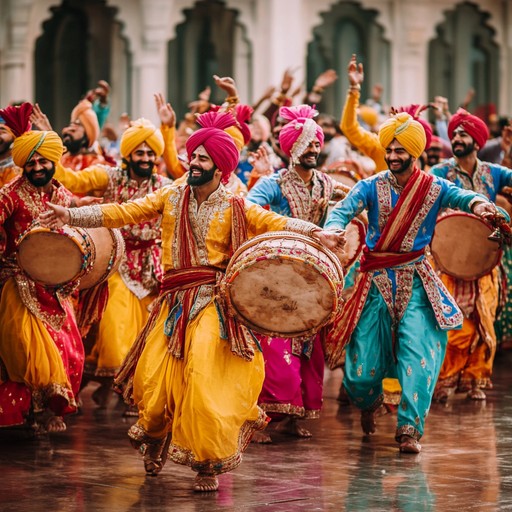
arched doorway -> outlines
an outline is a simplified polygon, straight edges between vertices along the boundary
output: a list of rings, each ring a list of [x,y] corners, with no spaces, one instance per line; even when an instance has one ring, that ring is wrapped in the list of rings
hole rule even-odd
[[[115,21],[116,9],[107,6],[105,0],[64,0],[60,6],[51,8],[52,17],[43,23],[43,34],[37,39],[35,49],[35,94],[36,100],[48,116],[53,126],[57,130],[68,124],[71,111],[81,97],[101,79],[108,81],[112,87],[112,112],[129,111],[130,103],[129,78],[130,60],[127,41],[121,37],[121,24]]]
[[[168,43],[168,95],[180,119],[186,113],[188,103],[197,99],[197,94],[207,86],[211,87],[212,92],[211,101],[215,103],[221,103],[225,96],[215,85],[212,75],[231,76],[236,79],[240,97],[247,100],[251,97],[251,46],[246,36],[245,29],[238,21],[238,12],[225,6],[224,2],[217,0],[202,0],[197,2],[193,8],[184,10],[185,21],[176,27],[176,38]]]
[[[489,14],[480,11],[478,6],[469,2],[464,2],[451,11],[446,13],[445,21],[437,27],[437,37],[430,42],[429,49],[429,97],[433,98],[437,94],[448,98],[451,110],[455,111],[458,105],[471,87],[476,91],[474,97],[468,108],[485,119],[494,110],[498,109],[499,87],[499,47],[493,40],[495,34],[493,29],[487,25]]]
[[[322,14],[322,24],[316,27],[313,32],[313,41],[308,45],[307,66],[307,84],[310,91],[316,77],[322,72],[329,68],[335,69],[342,83],[346,83],[345,77],[348,63],[353,53],[357,54],[358,62],[362,62],[365,68],[365,80],[362,86],[361,98],[367,98],[372,86],[378,83],[382,84],[384,88],[384,101],[388,102],[390,79],[390,45],[384,38],[384,30],[376,21],[378,11],[362,8],[357,2],[339,2],[329,11]],[[345,87],[335,86],[326,90],[319,108],[322,112],[326,112],[338,117],[344,103]]]

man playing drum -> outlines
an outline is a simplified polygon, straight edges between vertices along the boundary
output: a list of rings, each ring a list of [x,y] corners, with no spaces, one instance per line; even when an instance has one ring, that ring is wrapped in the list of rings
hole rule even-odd
[[[81,328],[85,334],[92,324],[99,321],[90,332],[94,337],[92,349],[86,358],[84,378],[100,381],[100,386],[92,395],[99,408],[106,408],[111,391],[113,379],[137,335],[146,322],[149,315],[148,308],[157,294],[163,275],[161,264],[161,237],[160,218],[156,217],[131,225],[123,226],[121,231],[127,249],[118,271],[108,279],[108,299],[104,311],[85,319],[86,325]],[[101,193],[105,202],[121,203],[143,197],[171,183],[169,179],[155,173],[155,162],[164,152],[164,139],[160,131],[151,122],[140,118],[124,131],[120,143],[120,149],[123,160],[122,166],[114,168],[100,165],[92,166],[78,173],[57,165],[56,178],[74,193],[84,194],[93,190]],[[82,293],[80,308],[86,311],[89,295]],[[174,115],[171,108],[162,104],[161,108],[168,113],[169,117]],[[130,409],[124,414],[136,414]]]
[[[139,407],[139,420],[128,432],[134,448],[143,449],[145,468],[148,474],[155,475],[160,472],[168,455],[174,462],[190,466],[197,474],[194,485],[195,491],[215,491],[218,487],[217,474],[232,470],[240,464],[242,454],[254,431],[265,428],[267,419],[257,403],[264,376],[263,359],[250,332],[226,314],[222,296],[216,295],[216,288],[234,250],[246,239],[265,232],[285,229],[313,236],[331,249],[343,247],[343,235],[322,231],[314,224],[277,215],[231,194],[224,187],[238,162],[239,152],[232,138],[223,130],[236,122],[232,114],[208,112],[197,118],[202,128],[193,133],[186,143],[189,165],[187,184],[159,189],[143,198],[123,204],[98,205],[75,209],[54,206],[54,211],[43,215],[42,221],[52,226],[68,223],[83,226],[121,226],[162,216],[162,263],[165,273],[159,298],[155,302],[148,322],[131,349],[116,380],[124,395]]]
[[[500,283],[499,271],[496,267],[491,273],[478,279],[463,281],[442,273],[442,279],[464,314],[463,330],[449,331],[447,352],[440,374],[434,398],[444,403],[454,390],[468,393],[468,398],[475,400],[485,400],[486,396],[483,390],[490,385],[490,381],[496,347],[496,336],[494,326],[498,304]],[[432,167],[430,173],[448,179],[460,188],[476,192],[496,202],[496,196],[503,188],[512,186],[512,170],[500,165],[478,160],[477,153],[485,144],[489,135],[488,128],[482,120],[460,108],[451,119],[448,128],[454,157],[445,162]]]
[[[47,288],[31,280],[19,265],[16,258],[16,241],[46,209],[49,201],[69,208],[72,200],[72,194],[53,178],[56,164],[61,158],[63,147],[60,137],[53,131],[31,131],[29,117],[33,106],[27,102],[19,107],[10,107],[0,112],[15,136],[12,151],[13,162],[24,170],[22,174],[0,190],[0,223],[7,235],[7,244],[0,266],[0,427],[29,424],[48,432],[58,432],[67,429],[62,416],[76,411],[76,396],[79,390],[84,361],[83,347],[69,295],[75,290],[73,285]],[[38,264],[45,266],[45,247],[41,247]]]
[[[389,170],[358,182],[344,200],[336,206],[327,220],[326,228],[344,228],[352,218],[367,208],[369,227],[358,279],[352,296],[343,306],[339,321],[329,335],[325,353],[331,367],[339,366],[344,345],[346,349],[344,386],[353,403],[361,410],[361,425],[365,434],[372,434],[376,428],[374,413],[382,401],[382,379],[387,376],[397,377],[402,388],[402,396],[398,411],[396,438],[401,452],[418,453],[421,449],[419,442],[424,430],[425,419],[428,413],[436,380],[443,361],[447,340],[446,330],[460,328],[463,318],[461,312],[425,257],[425,248],[430,242],[439,210],[446,207],[457,208],[482,216],[496,214],[495,206],[476,193],[460,189],[447,181],[425,173],[417,167],[416,161],[424,150],[426,139],[423,127],[406,112],[392,117],[381,126],[378,139],[385,150]]]
[[[288,121],[279,134],[280,147],[290,159],[290,165],[268,177],[262,177],[249,192],[247,199],[262,206],[269,205],[274,212],[322,225],[325,220],[330,200],[336,196],[340,199],[345,196],[349,188],[316,169],[324,139],[323,128],[314,121],[317,111],[306,104],[294,107],[281,107],[279,115]],[[265,360],[265,380],[258,404],[275,420],[282,420],[277,428],[300,437],[310,437],[311,433],[296,422],[300,419],[318,419],[322,403],[324,366],[325,365],[320,334],[305,339],[279,338],[259,336]],[[270,436],[264,432],[256,435],[252,441],[263,443],[271,442]]]

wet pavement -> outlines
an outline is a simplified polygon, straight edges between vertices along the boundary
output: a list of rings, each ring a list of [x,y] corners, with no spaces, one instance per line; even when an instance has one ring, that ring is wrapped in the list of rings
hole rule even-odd
[[[341,371],[327,373],[324,406],[321,420],[306,422],[314,436],[310,439],[298,439],[279,434],[270,445],[251,445],[245,455],[243,464],[232,473],[221,475],[219,492],[198,494],[192,491],[193,471],[169,462],[158,477],[145,477],[141,459],[128,443],[126,432],[133,419],[124,419],[116,397],[112,397],[108,411],[97,411],[90,397],[95,385],[91,383],[83,392],[84,412],[69,419],[67,432],[30,440],[0,439],[0,512],[46,511],[69,512],[107,511],[111,512],[218,511],[394,511],[465,511],[486,512],[512,509],[512,350],[497,355],[493,385],[486,402],[472,402],[459,395],[446,405],[433,404],[422,441],[423,451],[418,455],[400,454],[393,439],[396,417],[390,414],[377,418],[377,433],[369,438],[361,434],[358,411],[350,406],[340,406],[336,400]]]

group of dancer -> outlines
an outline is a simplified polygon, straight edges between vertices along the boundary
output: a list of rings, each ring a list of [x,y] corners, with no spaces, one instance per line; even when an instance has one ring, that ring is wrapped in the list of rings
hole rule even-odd
[[[112,387],[126,399],[128,413],[138,417],[127,433],[132,446],[142,453],[145,471],[150,477],[160,474],[167,460],[190,466],[196,474],[193,489],[202,493],[219,489],[217,475],[237,468],[250,441],[271,442],[272,426],[303,438],[312,435],[300,421],[320,417],[325,366],[344,369],[343,387],[351,403],[360,409],[363,433],[374,434],[378,410],[392,395],[398,417],[395,438],[401,453],[418,453],[432,399],[447,401],[454,390],[467,392],[469,399],[483,400],[490,381],[497,341],[494,326],[500,296],[506,296],[502,270],[497,267],[483,277],[461,281],[436,269],[428,250],[438,218],[447,209],[461,210],[488,221],[509,217],[496,206],[497,195],[512,184],[512,169],[477,159],[489,136],[487,124],[462,108],[446,122],[453,157],[445,161],[424,158],[435,136],[417,106],[395,108],[374,133],[358,117],[363,68],[353,56],[348,68],[349,88],[341,122],[343,139],[329,115],[321,118],[310,104],[292,105],[290,73],[285,73],[281,90],[261,117],[240,102],[232,77],[213,77],[227,97],[223,105],[209,105],[203,96],[194,106],[196,116],[177,123],[173,109],[160,94],[154,95],[161,128],[144,119],[133,120],[119,139],[120,162],[98,149],[100,126],[92,97],[79,103],[60,138],[39,107],[26,103],[0,110],[1,163],[0,220],[4,235],[0,281],[0,428],[30,428],[41,434],[66,430],[65,416],[78,410],[80,391],[91,379],[101,383],[92,396],[99,408],[107,406]],[[362,215],[368,230],[358,260],[347,272],[341,304],[328,328],[303,337],[267,336],[252,330],[228,310],[221,283],[234,253],[247,240],[263,233],[288,231],[302,235],[344,259],[348,223]],[[20,241],[36,224],[57,233],[65,227],[121,229],[126,251],[117,271],[90,289],[80,289],[80,278],[52,288],[33,279],[17,258]],[[336,171],[341,164],[358,171],[354,186],[343,183]],[[316,102],[333,78],[325,73],[310,94]],[[338,152],[345,160],[324,164]],[[104,82],[99,88],[102,101],[108,89]],[[44,265],[45,246],[36,265]],[[503,158],[510,158],[510,144]]]

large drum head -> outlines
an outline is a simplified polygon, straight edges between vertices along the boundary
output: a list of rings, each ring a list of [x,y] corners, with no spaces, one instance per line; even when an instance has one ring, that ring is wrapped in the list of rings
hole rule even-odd
[[[264,333],[277,333],[292,337],[314,328],[325,321],[331,314],[334,291],[328,282],[314,268],[297,259],[266,259],[254,263],[233,279],[231,289],[231,300],[233,305],[249,326],[252,319],[258,319],[258,325],[252,325],[257,330]]]
[[[492,233],[492,229],[482,220],[476,216],[464,213],[452,213],[438,219],[431,243],[431,253],[439,269],[452,277],[464,280],[473,280],[489,273],[499,263],[502,252],[497,242],[488,240],[488,236]]]
[[[20,242],[17,256],[20,267],[35,281],[42,284],[52,286],[59,286],[70,282],[80,273],[83,263],[83,255],[76,244],[72,239],[57,232],[45,231],[28,232]]]
[[[231,314],[238,317],[241,323],[258,332],[271,336],[293,337],[313,335],[333,318],[338,309],[343,285],[343,271],[336,256],[309,237],[289,232],[275,232],[260,235],[244,243],[233,256],[226,272],[226,298]]]

